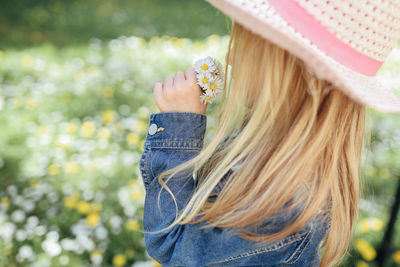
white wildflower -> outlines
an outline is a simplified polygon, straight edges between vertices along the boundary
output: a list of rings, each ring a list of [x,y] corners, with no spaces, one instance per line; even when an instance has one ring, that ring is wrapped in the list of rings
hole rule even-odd
[[[20,222],[24,221],[25,217],[25,213],[24,211],[19,209],[20,210],[15,210],[11,215],[11,219],[15,222]]]
[[[201,103],[212,103],[213,98],[209,95],[205,93],[201,95],[200,98]]]
[[[197,76],[197,83],[204,89],[202,90],[207,90],[209,88],[210,84],[210,82],[214,80],[211,74],[212,73],[201,71]]]
[[[194,66],[197,73],[196,78],[197,76],[197,83],[202,89],[204,93],[200,97],[200,102],[203,103],[212,103],[212,102],[218,94],[222,93],[224,86],[225,81],[223,67],[221,63],[212,57],[208,56],[207,58],[201,59],[195,62]]]
[[[216,66],[216,70],[215,73],[220,79],[221,77],[222,82],[224,79],[224,70],[223,66],[219,61],[215,61],[216,63],[215,62]]]
[[[216,70],[216,66],[213,60],[209,55],[207,58],[204,58],[196,61],[194,65],[195,70],[199,73],[203,71],[212,72],[213,72]]]
[[[223,80],[218,77],[219,78],[212,79],[209,84],[208,89],[207,87],[206,93],[212,97],[214,97],[219,94],[222,93],[222,89],[224,85]]]

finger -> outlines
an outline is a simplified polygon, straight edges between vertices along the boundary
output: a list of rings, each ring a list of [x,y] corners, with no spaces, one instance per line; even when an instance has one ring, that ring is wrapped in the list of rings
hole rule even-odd
[[[173,82],[173,77],[169,76],[165,79],[164,86],[164,93],[172,90],[174,85],[173,83],[174,81]]]
[[[185,74],[183,72],[179,71],[180,72],[176,72],[174,79],[174,85],[177,86],[180,84],[182,84],[186,79]]]
[[[164,85],[160,82],[156,82],[158,83],[155,83],[153,91],[154,91],[154,96],[157,106],[160,106],[160,103],[162,103],[163,86]]]
[[[189,81],[196,83],[197,78],[196,77],[197,74],[194,68],[192,67],[188,67],[186,71],[186,79]]]

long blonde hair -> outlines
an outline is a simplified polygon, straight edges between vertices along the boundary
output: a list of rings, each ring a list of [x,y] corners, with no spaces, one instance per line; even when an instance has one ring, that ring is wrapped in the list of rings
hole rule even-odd
[[[365,106],[356,103],[327,81],[318,79],[310,72],[304,62],[287,51],[248,30],[234,21],[229,43],[227,57],[232,56],[232,68],[229,83],[225,83],[224,92],[218,112],[218,123],[215,135],[208,145],[201,150],[198,155],[180,165],[161,174],[158,179],[163,188],[170,193],[176,205],[176,200],[166,184],[177,173],[188,168],[194,170],[197,186],[192,197],[185,207],[178,212],[174,222],[158,232],[172,228],[175,224],[197,223],[205,220],[209,223],[201,227],[236,228],[242,238],[258,241],[272,241],[282,238],[303,228],[319,209],[332,215],[330,229],[323,244],[324,251],[320,266],[332,266],[342,259],[348,251],[362,185],[359,180],[366,112]],[[301,213],[293,222],[277,233],[269,234],[250,233],[246,227],[265,221],[293,199],[285,212],[289,212],[297,207],[302,207]],[[225,174],[236,164],[242,162],[242,167],[232,173],[214,203],[208,200],[213,190]],[[239,134],[233,140],[217,150],[224,138],[239,130]],[[228,75],[228,64],[225,68],[226,82]]]

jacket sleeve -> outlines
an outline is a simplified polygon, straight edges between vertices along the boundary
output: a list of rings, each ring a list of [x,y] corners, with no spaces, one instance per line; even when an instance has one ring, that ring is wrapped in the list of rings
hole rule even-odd
[[[148,131],[144,145],[144,149],[140,161],[140,169],[146,192],[143,217],[143,227],[144,231],[156,231],[170,225],[175,218],[176,210],[175,204],[171,196],[162,186],[158,181],[158,177],[161,173],[178,165],[196,156],[203,147],[203,142],[206,129],[207,116],[199,113],[185,112],[163,112],[161,113],[151,114]],[[188,228],[183,225],[178,225],[168,231],[154,234],[144,234],[146,250],[150,256],[160,263],[166,266],[189,266],[185,248],[193,250],[194,246],[195,240],[187,240],[184,236]],[[195,186],[192,173],[180,173],[170,180],[167,185],[174,194],[179,211],[190,199],[193,194]],[[158,196],[161,189],[160,199],[158,203]]]

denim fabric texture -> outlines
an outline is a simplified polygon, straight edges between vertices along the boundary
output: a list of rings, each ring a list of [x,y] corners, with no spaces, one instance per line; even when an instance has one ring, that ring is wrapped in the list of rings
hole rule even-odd
[[[176,225],[170,230],[155,234],[145,233],[144,237],[147,253],[155,260],[164,266],[264,266],[305,266],[312,267],[319,266],[320,260],[320,249],[321,242],[328,232],[331,219],[320,216],[304,228],[282,239],[267,243],[255,242],[241,238],[234,230],[214,227],[210,229],[199,229],[205,222],[194,224]],[[161,191],[158,209],[158,196],[162,187],[158,182],[158,178],[161,173],[178,165],[196,156],[202,148],[206,130],[207,120],[206,115],[190,112],[164,112],[150,114],[149,128],[144,145],[144,149],[140,161],[140,169],[146,193],[145,197],[143,219],[143,231],[155,231],[170,225],[175,218],[177,210],[171,195],[164,189]],[[182,172],[173,177],[167,184],[175,196],[179,211],[185,206],[193,194],[196,185],[194,181],[193,172]],[[283,224],[278,223],[276,230],[296,214],[288,214],[276,219]]]

